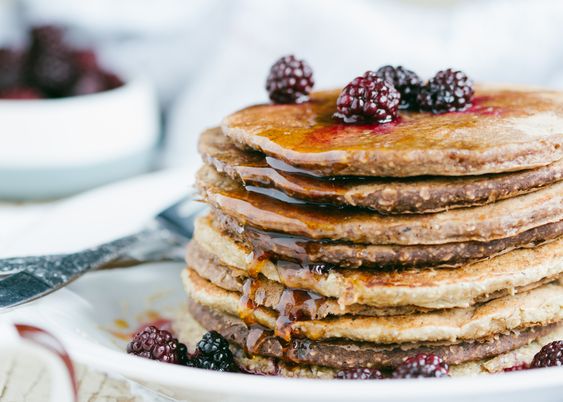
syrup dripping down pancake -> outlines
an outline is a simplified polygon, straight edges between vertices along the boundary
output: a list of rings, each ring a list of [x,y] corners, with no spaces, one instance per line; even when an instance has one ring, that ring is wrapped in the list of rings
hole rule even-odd
[[[439,212],[446,209],[482,205],[534,191],[561,180],[563,176],[563,159],[543,167],[511,173],[463,177],[426,177],[403,179],[390,179],[365,177],[355,178],[325,178],[308,175],[286,166],[277,169],[272,166],[272,159],[258,152],[240,149],[228,138],[223,135],[220,129],[216,128],[205,131],[200,138],[199,149],[203,159],[217,170],[226,174],[233,179],[248,186],[276,189],[291,197],[309,202],[369,208],[377,212],[394,214]]]
[[[260,274],[266,278],[285,287],[310,291],[326,297],[337,299],[340,306],[348,306],[354,304],[364,304],[382,308],[410,307],[415,306],[428,309],[459,307],[467,307],[494,295],[513,293],[518,288],[522,288],[560,276],[563,271],[563,239],[535,249],[518,250],[493,259],[455,269],[423,270],[416,269],[386,272],[333,269],[325,273],[317,273],[304,266],[290,262],[265,259],[257,262],[252,251],[246,250],[231,239],[211,229],[204,229],[201,224],[196,232],[195,241],[188,249],[188,264],[198,264],[198,271],[221,268],[230,269],[234,275],[238,275],[240,281],[249,277],[256,278]]]
[[[373,212],[351,208],[320,207],[315,205],[289,203],[261,194],[248,191],[238,183],[209,166],[203,166],[198,173],[196,183],[202,196],[206,202],[242,223],[261,229],[302,236],[318,240],[328,239],[359,243],[404,245],[423,244],[439,244],[469,241],[489,241],[509,237],[546,224],[563,220],[563,181],[535,192],[479,207],[456,209],[433,214],[413,215],[381,216]]]
[[[544,263],[536,263],[526,266],[522,263],[512,267],[503,266],[502,261],[496,265],[464,269],[459,272],[427,270],[423,272],[415,270],[395,272],[364,272],[344,270],[334,270],[327,273],[316,273],[308,267],[285,261],[266,261],[259,273],[251,272],[252,265],[244,270],[228,265],[194,241],[189,248],[187,256],[190,268],[203,278],[224,289],[243,293],[249,302],[282,311],[287,310],[287,305],[293,304],[296,310],[303,306],[305,312],[296,311],[296,315],[303,315],[316,318],[346,314],[375,316],[405,314],[435,309],[470,306],[504,296],[530,290],[562,277],[563,270],[561,258]]]
[[[442,343],[411,344],[405,345],[382,345],[370,343],[358,343],[343,341],[310,341],[306,339],[295,339],[289,344],[277,338],[268,330],[258,326],[249,327],[236,317],[216,311],[189,300],[189,311],[183,311],[177,326],[181,339],[189,344],[197,342],[199,335],[207,330],[216,330],[232,342],[239,351],[237,355],[239,363],[246,358],[256,361],[256,358],[265,357],[279,359],[280,363],[287,362],[305,369],[312,365],[317,366],[317,370],[332,377],[335,373],[326,368],[340,369],[360,367],[372,367],[387,368],[397,366],[405,357],[420,353],[434,353],[440,355],[449,365],[460,365],[470,362],[482,362],[495,356],[522,348],[537,340],[544,339],[554,339],[563,332],[561,326],[556,324],[543,327],[537,327],[522,331],[510,332],[494,337],[454,344]],[[280,373],[269,372],[274,376]]]
[[[563,321],[563,285],[557,282],[549,284],[511,296],[502,297],[473,307],[438,310],[424,313],[388,316],[337,316],[318,320],[292,319],[281,327],[278,313],[262,306],[256,306],[249,315],[241,314],[240,305],[241,294],[219,288],[190,270],[186,270],[181,274],[188,296],[197,303],[226,314],[239,317],[249,325],[257,324],[274,331],[277,336],[288,341],[299,338],[306,338],[313,341],[325,341],[334,339],[382,344],[441,342],[454,343],[497,335],[510,331],[551,324]]]

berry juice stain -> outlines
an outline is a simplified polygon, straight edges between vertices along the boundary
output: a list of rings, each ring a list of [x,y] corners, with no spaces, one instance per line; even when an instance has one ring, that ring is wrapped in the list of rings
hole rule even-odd
[[[174,333],[172,326],[172,320],[163,317],[157,312],[153,310],[147,310],[139,315],[136,321],[142,323],[133,330],[131,330],[132,325],[127,320],[119,318],[114,320],[112,328],[102,328],[116,338],[123,341],[130,341],[132,337],[146,328],[146,327],[153,326],[161,330],[165,330],[171,333]]]
[[[301,169],[306,166],[314,167],[317,160],[327,164],[332,161],[342,163],[347,159],[342,155],[348,152],[368,151],[372,152],[385,151],[404,152],[418,150],[433,150],[450,149],[455,146],[467,149],[488,149],[491,144],[480,140],[478,135],[474,141],[470,136],[460,143],[458,133],[473,129],[480,131],[492,125],[502,124],[507,117],[523,117],[553,109],[553,102],[541,93],[498,89],[477,89],[471,105],[466,111],[435,114],[428,112],[401,111],[398,119],[393,122],[384,124],[344,124],[333,118],[339,90],[317,92],[312,95],[311,101],[296,105],[272,105],[268,104],[249,107],[229,117],[227,123],[230,129],[245,131],[261,138],[260,142],[270,155],[286,162],[292,161],[294,166]],[[332,171],[338,172],[338,166],[333,166]]]

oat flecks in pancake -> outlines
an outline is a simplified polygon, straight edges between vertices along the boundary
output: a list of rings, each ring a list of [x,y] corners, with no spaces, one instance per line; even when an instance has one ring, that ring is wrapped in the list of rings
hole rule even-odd
[[[479,360],[512,350],[525,345],[537,338],[554,330],[555,325],[512,332],[485,339],[456,343],[440,343],[385,345],[345,341],[324,341],[316,342],[305,339],[295,339],[286,346],[285,342],[274,336],[271,331],[262,329],[248,328],[244,322],[233,316],[218,312],[189,300],[188,305],[193,317],[210,329],[217,330],[237,345],[250,349],[254,355],[263,355],[277,357],[293,363],[343,368],[364,367],[394,367],[401,363],[405,357],[420,353],[437,353],[449,364],[458,364],[469,361]],[[252,344],[257,334],[261,342]]]
[[[291,282],[281,277],[281,283],[261,275],[251,279],[251,284],[246,281],[250,278],[248,272],[232,267],[226,266],[196,243],[191,242],[187,257],[190,267],[202,277],[225,290],[243,292],[244,286],[251,286],[256,297],[250,297],[253,303],[275,309],[282,300],[292,300],[291,292],[298,292],[297,297],[315,300],[314,305],[307,307],[308,312],[316,318],[324,318],[330,315],[343,315],[347,314],[372,316],[401,315],[427,311],[432,308],[466,307],[504,296],[533,289],[562,277],[559,273],[554,276],[541,277],[537,280],[538,274],[525,279],[526,273],[514,271],[503,278],[500,274],[496,281],[497,289],[477,275],[472,283],[470,278],[465,278],[451,286],[457,275],[433,275],[429,272],[424,290],[419,291],[419,300],[412,296],[410,301],[415,301],[410,306],[406,300],[401,304],[402,295],[413,287],[408,285],[408,272],[401,280],[401,273],[396,273],[397,285],[381,283],[376,278],[382,276],[382,282],[386,281],[385,274],[373,273],[374,278],[363,277],[354,272],[345,273],[335,272],[333,279],[342,290],[342,294],[346,295],[349,288],[362,289],[359,294],[380,295],[379,303],[373,303],[374,299],[370,299],[374,305],[356,303],[352,304],[341,303],[341,299],[326,296],[323,285],[315,285],[318,276],[307,269],[290,268],[290,271],[299,271]],[[425,293],[436,293],[434,289],[441,289],[441,294],[448,290],[461,295],[457,298],[449,296],[443,300],[435,300],[431,306],[419,306]],[[463,298],[468,292],[474,295],[473,299]],[[474,287],[463,294],[462,287]],[[315,292],[316,287],[322,290],[321,294]],[[311,292],[307,295],[300,293],[304,291]],[[559,265],[558,271],[563,270]],[[308,280],[302,279],[309,276]]]
[[[224,133],[235,141],[296,166],[325,176],[348,175],[404,177],[408,176],[431,175],[455,176],[516,171],[549,164],[563,157],[563,93],[521,88],[507,88],[481,86],[476,88],[474,107],[463,113],[430,114],[402,112],[400,121],[394,124],[365,126],[339,124],[332,119],[339,90],[312,93],[311,102],[295,105],[259,105],[246,108],[225,118],[221,126]]]
[[[240,336],[247,327],[234,317],[230,317],[231,322],[225,323],[229,328],[222,328],[221,319],[226,316],[190,302],[190,309],[211,312],[207,318],[198,317],[208,328],[203,328],[186,309],[181,311],[175,322],[174,328],[180,339],[193,349],[205,331],[213,329],[221,331],[233,343],[232,347],[239,365],[251,372],[265,374],[314,378],[332,378],[335,373],[334,369],[313,364],[302,364],[303,361],[322,363],[334,367],[354,366],[362,361],[364,367],[381,361],[392,365],[390,357],[398,362],[402,353],[411,354],[416,353],[416,348],[425,347],[438,347],[433,352],[444,352],[444,347],[451,351],[446,357],[450,363],[452,375],[473,375],[485,372],[495,372],[522,362],[529,362],[537,351],[544,345],[563,336],[563,325],[533,328],[527,331],[519,331],[480,341],[479,350],[466,350],[472,348],[473,342],[459,343],[460,349],[454,344],[449,348],[447,344],[393,345],[359,344],[352,346],[346,346],[344,351],[337,347],[348,343],[322,342],[316,344],[322,348],[299,348],[300,354],[287,353],[288,355],[301,361],[299,365],[284,366],[283,361],[276,358],[263,356],[266,351],[271,356],[281,355],[282,350],[276,347],[275,338],[271,337],[262,345],[257,345],[260,353],[248,358],[240,345]],[[482,355],[501,354],[492,358],[479,358],[478,353]],[[371,353],[353,353],[360,351],[364,347]],[[296,346],[305,345],[305,341],[301,340]],[[460,360],[467,363],[459,364]]]
[[[372,272],[368,275],[357,270],[333,269],[326,275],[302,275],[292,281],[290,276],[283,276],[275,263],[268,259],[262,260],[260,272],[269,279],[289,287],[308,289],[325,296],[337,298],[340,304],[347,305],[355,303],[368,304],[381,307],[414,306],[433,308],[460,307],[469,306],[484,295],[525,286],[560,275],[563,270],[563,238],[534,249],[521,249],[481,262],[454,269],[440,269],[412,270],[385,272]],[[250,270],[253,263],[253,250],[247,249],[216,229],[210,222],[209,217],[201,217],[196,221],[195,242],[209,254],[225,265],[244,271]]]
[[[249,226],[242,225],[233,218],[215,210],[211,213],[213,225],[253,249],[262,250],[276,256],[293,261],[326,263],[349,268],[365,267],[379,269],[446,267],[457,267],[507,253],[515,249],[535,247],[554,240],[563,235],[563,221],[551,223],[534,228],[511,237],[484,242],[473,241],[432,245],[380,245],[327,241],[316,241],[300,236],[294,236],[259,230]]]
[[[454,342],[462,340],[478,339],[512,330],[558,322],[563,319],[563,285],[554,283],[512,296],[503,297],[475,307],[450,309],[433,312],[400,316],[378,317],[368,317],[346,316],[322,320],[296,321],[291,323],[290,327],[293,332],[312,340],[342,339],[354,341],[381,343],[398,343],[444,341]],[[184,270],[182,277],[188,294],[196,302],[231,315],[238,316],[241,294],[222,289],[201,278],[193,270]],[[272,310],[258,306],[252,313],[252,317],[261,325],[270,329],[275,329],[277,316]]]
[[[478,207],[451,210],[435,214],[419,215],[384,216],[356,209],[341,209],[333,207],[320,208],[313,205],[291,204],[260,194],[246,191],[242,186],[225,175],[220,174],[210,166],[203,166],[197,174],[197,185],[204,200],[211,205],[241,222],[265,230],[270,230],[317,239],[343,240],[359,243],[410,245],[415,244],[439,244],[468,241],[488,241],[513,236],[536,227],[563,220],[563,181],[536,192]]]
[[[253,151],[240,149],[229,138],[225,137],[219,127],[208,130],[201,135],[199,143],[199,151],[205,161],[219,171],[228,175],[234,180],[249,185],[276,189],[298,199],[315,202],[364,207],[383,213],[427,213],[462,207],[482,205],[524,194],[561,180],[563,176],[563,159],[543,167],[511,173],[479,176],[453,177],[430,177],[403,179],[364,178],[358,179],[351,178],[332,180],[278,170],[270,166],[263,154]]]

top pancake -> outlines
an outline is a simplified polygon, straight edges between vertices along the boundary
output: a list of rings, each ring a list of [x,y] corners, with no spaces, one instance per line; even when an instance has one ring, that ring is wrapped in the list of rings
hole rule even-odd
[[[339,123],[332,118],[339,90],[312,93],[311,101],[301,104],[280,105],[266,104],[249,107],[226,117],[222,124],[223,132],[235,141],[315,174],[325,176],[349,175],[402,177],[424,175],[475,175],[522,170],[546,165],[563,158],[563,93],[522,88],[505,88],[482,86],[477,88],[472,107],[467,111],[439,115],[403,112],[397,122],[380,125],[352,125]]]

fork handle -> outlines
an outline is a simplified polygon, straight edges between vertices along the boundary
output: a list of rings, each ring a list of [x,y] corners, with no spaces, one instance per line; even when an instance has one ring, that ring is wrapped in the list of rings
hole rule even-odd
[[[0,274],[7,274],[22,271],[32,274],[53,286],[57,286],[70,281],[90,270],[96,269],[125,256],[132,257],[146,252],[147,246],[153,249],[164,249],[173,245],[177,245],[179,241],[177,237],[161,226],[156,224],[137,233],[95,247],[71,254],[67,254],[40,256],[18,257],[0,260]]]

